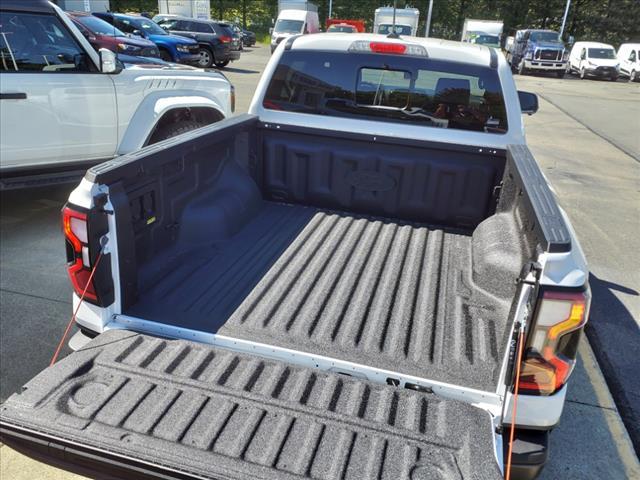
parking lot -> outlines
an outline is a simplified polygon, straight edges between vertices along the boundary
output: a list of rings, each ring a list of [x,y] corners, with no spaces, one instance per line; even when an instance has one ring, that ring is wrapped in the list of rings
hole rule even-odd
[[[610,479],[640,478],[640,467],[621,414],[629,427],[637,426],[640,401],[640,382],[637,357],[640,321],[640,142],[640,84],[536,76],[516,77],[519,89],[537,93],[540,100],[540,112],[525,119],[529,145],[572,222],[589,262],[593,300],[588,334],[580,346],[578,367],[572,379],[561,423],[551,436],[551,458],[541,478]],[[3,192],[0,215],[1,237],[0,260],[2,267],[0,281],[0,402],[4,400],[47,365],[71,314],[71,290],[64,268],[65,256],[59,221],[60,208],[66,200],[72,185]],[[268,45],[245,50],[241,60],[224,70],[237,92],[237,113],[246,112],[259,77],[269,58]],[[1,478],[76,478],[71,475],[36,463],[2,447]]]

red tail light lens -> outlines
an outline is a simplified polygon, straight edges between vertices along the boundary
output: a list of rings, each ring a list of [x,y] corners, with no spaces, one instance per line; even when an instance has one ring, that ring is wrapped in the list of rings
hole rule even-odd
[[[587,320],[590,301],[590,296],[588,292],[576,292],[566,293],[547,291],[542,296],[537,312],[534,325],[530,333],[529,341],[522,366],[519,387],[519,392],[543,395],[551,395],[560,389],[566,382],[574,367],[580,334]]]
[[[228,43],[232,42],[232,37],[228,36],[220,36],[220,39],[222,43]]]
[[[97,302],[97,294],[93,283],[88,283],[91,270],[91,261],[89,253],[87,217],[86,213],[80,212],[67,207],[63,207],[62,216],[63,230],[67,245],[67,271],[75,292],[79,297],[84,293],[85,300]]]

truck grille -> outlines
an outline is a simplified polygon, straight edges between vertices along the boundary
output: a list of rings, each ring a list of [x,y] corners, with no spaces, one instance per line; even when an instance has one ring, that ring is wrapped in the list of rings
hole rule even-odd
[[[562,51],[554,49],[540,49],[536,51],[535,59],[557,61],[562,59]]]

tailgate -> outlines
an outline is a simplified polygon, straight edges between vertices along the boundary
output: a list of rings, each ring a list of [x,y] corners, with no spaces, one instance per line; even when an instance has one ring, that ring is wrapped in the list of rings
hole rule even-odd
[[[41,460],[101,478],[112,476],[120,478],[249,478],[280,479],[295,478],[350,479],[372,478],[393,479],[477,479],[502,478],[494,456],[492,425],[489,414],[470,405],[436,397],[432,394],[377,384],[347,376],[300,367],[247,354],[181,340],[167,340],[119,330],[105,332],[82,349],[39,374],[0,408],[1,441]]]

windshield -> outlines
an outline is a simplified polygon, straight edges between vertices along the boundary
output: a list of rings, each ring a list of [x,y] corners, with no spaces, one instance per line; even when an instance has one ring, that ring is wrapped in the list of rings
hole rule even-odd
[[[303,21],[299,20],[278,19],[275,26],[274,31],[276,33],[301,33],[304,23]]]
[[[594,59],[616,59],[615,54],[613,49],[607,48],[588,48],[588,57]]]
[[[144,32],[150,35],[167,35],[167,32],[165,31],[154,22],[148,19],[143,17],[134,19],[124,18],[119,18],[123,23],[131,25],[135,28]]]
[[[119,36],[125,36],[125,34],[114,26],[96,17],[91,15],[85,16],[77,16],[73,18],[80,23],[93,33],[99,35],[110,36],[114,37]]]
[[[395,33],[402,35],[406,35],[410,36],[412,32],[411,31],[411,27],[408,25],[401,25],[395,24]],[[380,24],[377,33],[382,34],[388,34],[392,32],[393,24]]]
[[[537,42],[558,42],[560,41],[558,33],[554,32],[532,32],[530,36],[530,40]]]
[[[486,35],[482,34],[484,35],[479,35],[474,39],[474,43],[484,45],[499,45],[500,41],[498,36],[490,35]]]
[[[494,68],[439,60],[426,60],[422,58],[363,53],[319,52],[312,55],[308,52],[291,50],[284,52],[268,87],[263,102],[264,108],[328,116],[356,118],[366,120],[396,122],[431,127],[468,130],[504,134],[507,130],[507,116],[498,75]]]
[[[331,32],[352,33],[356,31],[355,27],[348,25],[332,25],[328,28],[327,32]]]

